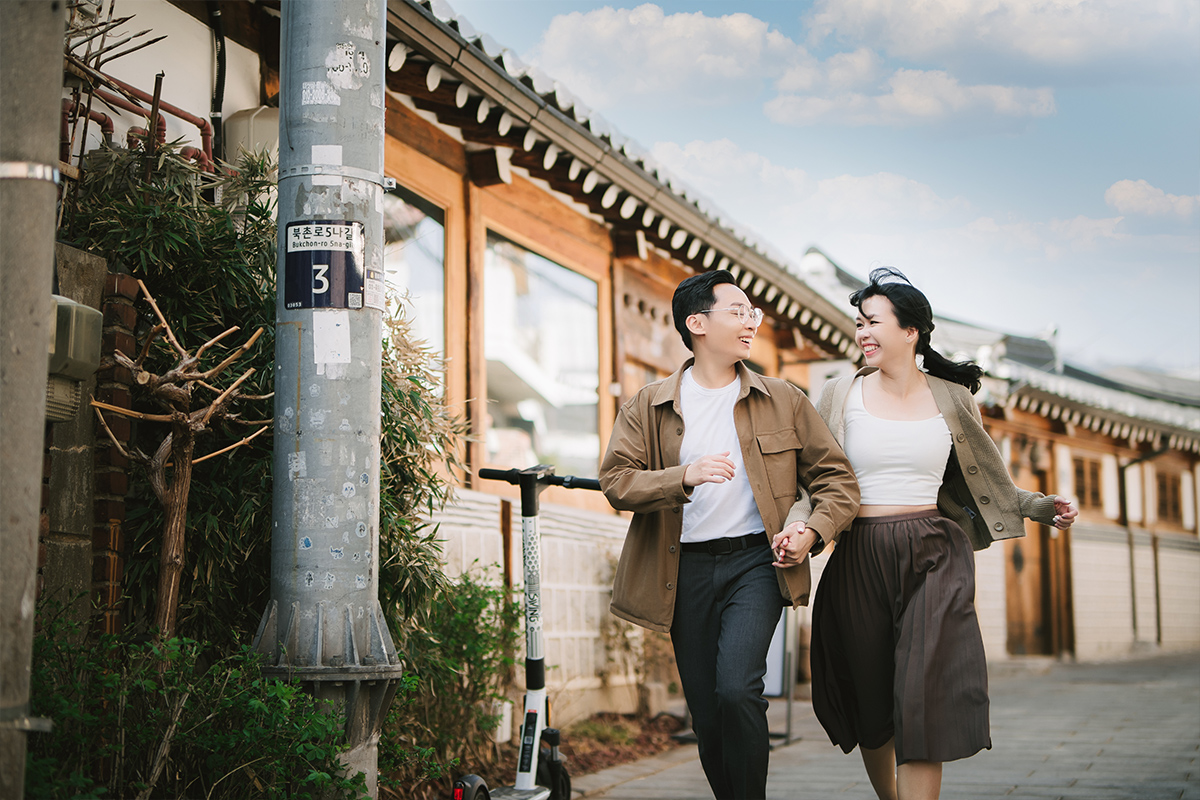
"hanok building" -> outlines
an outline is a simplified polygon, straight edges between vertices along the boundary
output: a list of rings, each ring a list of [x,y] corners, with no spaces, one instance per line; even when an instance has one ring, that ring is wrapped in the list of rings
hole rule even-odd
[[[492,564],[519,583],[520,542],[512,487],[476,481],[477,469],[553,463],[561,474],[595,475],[619,403],[644,384],[673,372],[687,355],[671,322],[670,297],[677,282],[696,271],[727,268],[766,316],[751,353],[751,367],[813,391],[860,359],[844,294],[824,295],[798,270],[747,235],[566,90],[457,17],[443,1],[387,0],[385,173],[397,183],[385,199],[386,277],[407,294],[418,332],[446,359],[445,401],[464,415],[473,433],[459,499],[439,516],[451,573]],[[1007,449],[1021,485],[1084,494],[1084,518],[1074,533],[1057,541],[1042,529],[1020,543],[980,553],[980,606],[991,658],[1010,652],[1074,652],[1081,657],[1104,654],[1139,641],[1179,644],[1196,639],[1195,471],[1197,431],[1194,406],[1102,386],[1093,390],[1140,398],[1133,408],[1076,390],[1080,377],[1028,367],[1010,352],[983,399],[993,433]],[[147,28],[169,40],[114,60],[102,68],[147,106],[159,70],[167,139],[187,138],[199,163],[278,144],[279,2],[118,0],[121,14],[136,14],[130,30]],[[612,567],[627,525],[597,493],[557,489],[543,494],[543,599],[550,683],[560,721],[568,721],[598,709],[630,710],[637,701],[636,678],[624,659],[626,631],[607,612]],[[65,110],[65,152],[78,154],[146,122],[138,103],[119,98],[89,124],[76,107]],[[119,597],[120,537],[94,540],[113,597]],[[1155,415],[1156,404],[1181,411],[1181,421]],[[104,528],[121,498],[105,496]],[[1163,447],[1169,452],[1131,464]]]
[[[450,573],[496,564],[508,580],[520,583],[520,530],[515,487],[478,481],[477,469],[553,464],[560,474],[595,476],[619,404],[644,384],[673,372],[688,355],[672,323],[670,301],[676,283],[697,271],[726,268],[766,315],[751,352],[752,368],[809,387],[809,364],[858,358],[850,315],[790,273],[785,259],[769,252],[566,90],[457,17],[446,4],[390,0],[379,8],[387,14],[385,174],[397,184],[385,197],[385,273],[392,286],[406,294],[416,330],[445,360],[445,400],[465,417],[472,432],[459,500],[439,516]],[[167,140],[182,137],[195,145],[185,153],[210,169],[214,158],[234,159],[239,151],[278,147],[279,0],[214,4],[174,0],[117,0],[118,16],[133,13],[130,30],[148,28],[168,41],[113,60],[102,69],[147,108],[157,72],[165,72],[161,93]],[[543,598],[549,677],[560,721],[603,708],[631,711],[637,700],[633,675],[623,655],[626,632],[607,612],[611,573],[627,524],[598,493],[551,488],[543,496]],[[147,124],[138,104],[104,89],[109,113],[89,123],[78,108],[68,112],[64,151],[79,154],[107,137],[120,147],[127,130]],[[109,544],[98,557],[119,566],[120,554]],[[220,108],[223,116],[207,119],[209,105]]]
[[[1016,336],[937,316],[933,345],[956,360],[972,359],[985,368],[984,386],[977,396],[986,429],[999,446],[1016,484],[1024,489],[1071,497],[1081,509],[1078,521],[1065,533],[1027,521],[1027,535],[977,553],[977,604],[989,660],[1014,655],[1072,656],[1084,660],[1119,656],[1148,649],[1193,649],[1200,646],[1200,542],[1197,538],[1197,469],[1200,462],[1200,382],[1126,369],[1102,375],[1064,363],[1052,339]],[[834,299],[865,285],[813,248],[801,260],[801,276]]]

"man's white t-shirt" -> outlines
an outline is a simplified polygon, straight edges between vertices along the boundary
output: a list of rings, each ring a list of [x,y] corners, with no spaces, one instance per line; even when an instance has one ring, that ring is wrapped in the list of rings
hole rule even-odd
[[[734,409],[740,390],[740,381],[736,379],[724,388],[710,389],[700,386],[693,378],[690,366],[681,377],[680,402],[684,431],[680,454],[680,464],[690,464],[704,456],[728,452],[735,466],[734,479],[721,483],[705,483],[693,488],[690,503],[683,505],[681,542],[699,542],[728,537],[737,537],[763,531],[764,527],[748,479],[734,422]]]

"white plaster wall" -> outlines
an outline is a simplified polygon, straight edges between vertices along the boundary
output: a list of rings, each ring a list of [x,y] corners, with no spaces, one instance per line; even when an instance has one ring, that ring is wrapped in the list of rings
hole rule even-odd
[[[1142,464],[1135,464],[1124,469],[1126,488],[1126,507],[1128,520],[1132,523],[1141,523],[1145,520],[1142,479]]]
[[[1137,635],[1137,642],[1153,644],[1157,641],[1156,599],[1157,590],[1155,582],[1154,553],[1149,537],[1144,535],[1136,535],[1133,552],[1135,589],[1136,593]]]
[[[216,72],[214,43],[211,30],[204,24],[163,0],[118,0],[116,16],[136,15],[117,30],[121,36],[149,29],[153,31],[129,45],[166,34],[165,40],[102,65],[101,71],[153,94],[156,73],[164,72],[161,100],[208,120]],[[259,106],[260,67],[258,54],[226,38],[226,82],[222,112],[225,120],[236,111]],[[133,126],[145,126],[145,119],[131,113],[109,109],[97,101],[92,109],[102,111],[114,119],[114,145],[124,147],[126,129]],[[200,147],[200,135],[197,127],[165,112],[167,142],[183,138],[187,145]],[[88,149],[96,147],[101,140],[99,126],[92,122],[89,126]]]
[[[1007,644],[1007,621],[1005,559],[1005,549],[1002,543],[995,543],[990,548],[975,552],[976,574],[976,594],[975,605],[988,661],[999,661],[1008,659]]]
[[[1159,567],[1162,625],[1162,646],[1164,650],[1192,649],[1200,646],[1200,548],[1195,547],[1195,540],[1191,539],[1186,550],[1172,544],[1166,535],[1160,537],[1159,558]]]
[[[1076,658],[1082,661],[1111,657],[1128,653],[1133,645],[1129,549],[1125,542],[1088,539],[1085,528],[1078,525],[1071,543],[1072,589]]]
[[[1110,454],[1103,454],[1101,458],[1102,494],[1103,512],[1106,518],[1114,521],[1119,519],[1120,513],[1119,481],[1120,477],[1119,467],[1116,457]]]

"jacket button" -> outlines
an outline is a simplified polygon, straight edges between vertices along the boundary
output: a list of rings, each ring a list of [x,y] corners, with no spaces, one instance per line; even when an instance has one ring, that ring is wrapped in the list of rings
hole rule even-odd
[[[683,433],[683,428],[681,427],[677,427],[677,435],[682,435]]]
[[[968,467],[968,473],[973,475],[977,473],[978,471],[978,467],[974,465],[972,465]]]
[[[669,582],[666,585],[666,589],[670,591],[671,590],[673,590],[673,583]]]
[[[1003,531],[1004,527],[1003,523],[998,522],[996,523],[995,523],[994,527],[996,531]]]
[[[680,512],[680,508],[677,506],[672,509],[673,513],[678,513]]]
[[[986,504],[990,503],[990,498],[987,496],[980,496],[979,500],[981,504]]]
[[[964,433],[959,433],[957,436],[957,441],[961,442],[965,442],[966,437]]]
[[[672,553],[676,552],[676,548],[677,549],[675,545],[671,545],[669,548],[669,552]]]

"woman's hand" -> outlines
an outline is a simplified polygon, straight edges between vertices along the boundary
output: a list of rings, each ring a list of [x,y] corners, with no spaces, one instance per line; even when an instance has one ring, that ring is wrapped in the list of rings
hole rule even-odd
[[[1078,515],[1078,511],[1071,501],[1061,496],[1056,496],[1054,501],[1056,514],[1053,521],[1053,527],[1064,531],[1070,527]]]
[[[793,522],[773,537],[772,548],[776,558],[773,566],[784,568],[792,567],[802,563],[811,548],[816,542],[817,533],[806,528],[803,522]]]

